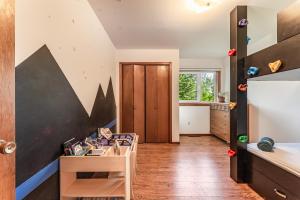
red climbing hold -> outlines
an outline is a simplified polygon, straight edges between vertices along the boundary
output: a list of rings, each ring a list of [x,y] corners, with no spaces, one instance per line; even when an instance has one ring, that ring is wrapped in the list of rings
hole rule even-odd
[[[229,157],[233,157],[237,154],[236,153],[235,151],[230,149],[230,151],[229,149],[227,153]]]
[[[240,84],[239,86],[238,84],[238,89],[242,92],[246,92],[247,90],[247,86],[248,88],[247,84]]]
[[[232,49],[228,51],[228,56],[235,56],[237,51],[236,49]]]

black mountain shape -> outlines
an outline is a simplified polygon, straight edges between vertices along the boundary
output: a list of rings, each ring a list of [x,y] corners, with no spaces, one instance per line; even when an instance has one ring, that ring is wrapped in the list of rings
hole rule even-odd
[[[62,144],[67,140],[74,137],[80,139],[87,136],[91,130],[104,125],[115,119],[116,108],[114,95],[111,78],[106,97],[104,95],[100,84],[92,112],[90,119],[88,114],[78,98],[76,94],[46,45],[44,45],[16,68],[16,140],[18,147],[16,155],[16,184],[19,185],[60,156],[62,153]]]
[[[90,127],[94,129],[105,126],[116,118],[116,105],[112,82],[111,78],[110,78],[106,96],[104,94],[101,85],[99,85],[98,91],[96,96],[95,103],[94,103],[90,118]]]

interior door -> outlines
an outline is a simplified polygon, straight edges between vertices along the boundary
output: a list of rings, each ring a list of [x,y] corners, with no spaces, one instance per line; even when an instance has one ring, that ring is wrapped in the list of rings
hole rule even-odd
[[[146,68],[146,142],[153,143],[166,143],[170,141],[169,137],[170,133],[170,98],[169,94],[170,89],[169,70],[170,70],[168,65],[147,65]]]
[[[15,152],[14,154],[15,147],[15,143],[12,141],[15,141],[15,118],[14,114],[15,110],[15,84],[14,75],[15,71],[14,60],[14,51],[15,53],[14,44],[14,0],[0,0],[0,199],[6,200],[10,200],[15,199]]]
[[[145,140],[145,67],[142,65],[134,65],[134,131],[138,136],[139,134],[139,142],[144,144]]]
[[[122,115],[121,132],[133,132],[139,135],[139,142],[144,144],[145,138],[145,71],[143,65],[122,65]]]
[[[133,108],[134,104],[134,95],[133,97],[134,85],[133,78],[134,74],[133,72],[134,68],[133,65],[123,65],[122,68],[122,115],[121,132],[126,133],[130,133],[134,132],[134,112]]]

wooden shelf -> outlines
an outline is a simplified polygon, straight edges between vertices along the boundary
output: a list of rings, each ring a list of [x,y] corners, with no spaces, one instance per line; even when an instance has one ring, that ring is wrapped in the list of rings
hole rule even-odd
[[[283,65],[276,74],[275,72],[274,75],[280,74],[282,72],[296,69],[300,69],[300,34],[285,40],[265,49],[246,57],[245,62],[245,67],[244,72],[246,80],[250,78],[255,78],[271,74],[273,74],[269,68],[268,64],[277,60],[281,60],[283,63]],[[250,66],[258,67],[260,71],[258,76],[250,77],[247,75],[247,71]]]
[[[101,156],[60,156],[60,200],[66,200],[75,199],[79,197],[121,197],[126,200],[130,200],[130,197],[133,196],[132,187],[132,183],[135,174],[136,156],[138,140],[138,136],[135,135],[135,137],[131,146],[120,146],[121,154],[116,156],[112,147],[107,147],[105,154]],[[105,179],[77,179],[77,172],[107,172],[112,175]]]
[[[72,183],[65,192],[61,193],[63,197],[125,197],[125,181],[122,179],[78,179]]]

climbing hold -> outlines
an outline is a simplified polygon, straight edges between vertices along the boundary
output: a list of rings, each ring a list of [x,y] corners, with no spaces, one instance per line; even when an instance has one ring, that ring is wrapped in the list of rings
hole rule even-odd
[[[248,35],[246,38],[246,44],[248,45],[251,40],[251,39]]]
[[[249,76],[253,76],[258,75],[259,71],[259,68],[257,67],[251,66],[251,68],[250,66],[247,72],[247,73]]]
[[[238,90],[242,92],[246,92],[247,90],[248,85],[246,84],[239,84],[238,86]]]
[[[257,147],[261,150],[263,151],[270,152],[273,150],[274,144],[274,140],[268,137],[264,137],[257,143]]]
[[[237,51],[236,49],[230,49],[228,52],[228,56],[235,56]]]
[[[277,72],[282,65],[282,61],[280,60],[278,60],[272,63],[269,63],[269,68],[271,69],[272,73],[273,73]]]
[[[237,105],[238,104],[234,102],[230,102],[229,105],[230,110],[233,110]]]
[[[239,137],[238,135],[238,141],[242,143],[247,143],[248,141],[248,136],[244,135],[240,135]]]
[[[229,149],[227,153],[229,157],[234,157],[236,154],[237,153],[233,150]]]
[[[240,27],[244,27],[248,25],[248,20],[246,19],[241,19],[240,21],[239,19],[238,26]]]

